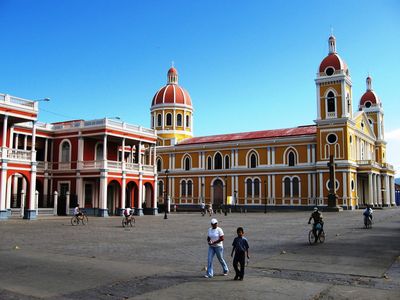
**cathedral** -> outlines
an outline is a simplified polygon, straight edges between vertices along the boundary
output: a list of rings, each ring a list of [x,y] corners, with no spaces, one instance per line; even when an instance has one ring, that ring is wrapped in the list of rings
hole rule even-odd
[[[317,114],[314,125],[310,125],[287,128],[197,137],[193,136],[193,105],[189,94],[178,82],[178,71],[173,67],[168,70],[166,85],[157,91],[153,98],[151,106],[151,128],[157,131],[157,202],[162,204],[166,201],[182,210],[196,208],[203,202],[216,208],[228,205],[231,208],[254,211],[266,209],[303,208],[318,206],[327,206],[329,192],[333,184],[338,206],[344,209],[353,209],[369,204],[378,207],[395,206],[394,181],[394,167],[386,162],[386,143],[384,137],[384,112],[382,103],[373,88],[371,76],[366,78],[366,91],[357,103],[357,112],[353,111],[352,83],[348,66],[336,51],[336,39],[331,35],[328,40],[329,53],[321,62],[315,79]],[[330,182],[328,162],[332,156],[336,165],[334,184]]]
[[[197,137],[193,135],[194,109],[189,93],[179,85],[177,70],[173,67],[168,70],[167,83],[155,93],[151,105],[151,128],[130,124],[111,118],[45,123],[38,122],[39,100],[29,100],[0,93],[0,220],[15,217],[34,219],[40,215],[69,215],[77,204],[85,208],[88,214],[104,217],[121,214],[125,207],[133,207],[137,215],[158,214],[160,205],[167,205],[183,211],[197,209],[204,203],[213,207],[252,211],[276,209],[305,209],[316,206],[329,207],[328,195],[335,195],[335,208],[354,209],[369,204],[375,207],[395,206],[394,167],[386,162],[386,144],[384,136],[384,112],[382,103],[373,88],[371,76],[366,78],[366,91],[358,102],[357,112],[353,111],[352,83],[348,66],[337,53],[335,36],[328,39],[329,52],[319,65],[315,81],[317,114],[315,124],[297,127]]]

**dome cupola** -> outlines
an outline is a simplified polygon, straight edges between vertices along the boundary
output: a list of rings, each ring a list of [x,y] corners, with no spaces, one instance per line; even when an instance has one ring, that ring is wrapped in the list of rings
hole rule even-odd
[[[158,105],[169,105],[167,104],[180,105],[190,107],[192,106],[191,99],[189,93],[182,87],[178,83],[178,74],[177,70],[172,66],[168,71],[167,76],[167,84],[158,90],[154,96],[152,102],[152,107]]]
[[[372,79],[369,75],[366,79],[366,91],[362,96],[360,100],[359,106],[359,110],[362,110],[363,107],[368,108],[377,106],[381,106],[381,102],[379,98],[372,88]]]
[[[322,76],[332,76],[332,75],[340,73],[340,71],[342,71],[347,75],[349,75],[349,73],[347,65],[336,52],[336,38],[332,35],[331,35],[328,40],[329,50],[328,56],[325,57],[320,64],[319,69],[319,75]]]

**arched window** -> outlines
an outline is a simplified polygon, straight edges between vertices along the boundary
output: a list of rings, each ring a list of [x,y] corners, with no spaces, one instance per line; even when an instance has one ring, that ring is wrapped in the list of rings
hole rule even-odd
[[[178,126],[182,126],[182,115],[180,114],[177,115],[176,125]]]
[[[291,187],[290,188],[291,182],[290,178],[285,178],[284,183],[284,197],[290,198],[288,197],[290,197],[290,193]]]
[[[226,155],[225,158],[225,169],[229,169],[230,167],[230,160],[228,155]]]
[[[258,163],[257,160],[257,155],[254,153],[253,152],[250,156],[250,158],[249,162],[250,168],[256,168]]]
[[[163,197],[164,185],[163,181],[160,180],[158,183],[158,195],[159,197]]]
[[[193,184],[191,180],[190,179],[187,183],[187,195],[188,197],[192,197],[193,189]]]
[[[167,115],[166,113],[166,126],[172,126],[172,116],[169,112]]]
[[[70,146],[69,142],[65,141],[64,141],[61,146],[61,162],[70,162]]]
[[[214,158],[214,169],[222,169],[222,157],[220,153],[216,153],[216,154]]]
[[[299,194],[299,179],[296,177],[294,177],[292,181],[293,189],[293,197],[297,197],[301,196]]]
[[[333,92],[331,91],[330,91],[327,96],[327,111],[330,112],[335,112],[335,97]]]
[[[160,127],[162,126],[162,118],[161,114],[158,114],[157,117],[157,126]]]
[[[246,191],[247,197],[252,197],[252,181],[249,177],[246,181]]]
[[[189,171],[191,168],[191,163],[190,158],[188,155],[186,158],[185,156],[184,163],[184,170]]]
[[[181,183],[181,195],[182,197],[186,197],[186,182],[184,179]]]
[[[210,170],[212,169],[212,160],[210,156],[207,158],[207,169]]]
[[[190,127],[190,116],[188,115],[186,115],[186,127]]]
[[[294,152],[292,151],[291,150],[288,154],[288,165],[291,166],[295,166],[296,162],[296,156]]]
[[[162,168],[162,163],[161,159],[158,159],[157,162],[157,172],[161,172]]]
[[[260,195],[260,180],[256,178],[254,181],[254,197],[259,197]]]

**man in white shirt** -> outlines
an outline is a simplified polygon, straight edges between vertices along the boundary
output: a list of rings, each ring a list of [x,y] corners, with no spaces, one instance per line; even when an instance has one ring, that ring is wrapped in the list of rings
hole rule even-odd
[[[211,226],[208,230],[207,240],[209,245],[208,254],[208,261],[207,272],[204,277],[208,278],[212,278],[214,274],[213,271],[213,261],[214,255],[216,255],[223,269],[223,275],[226,276],[229,270],[225,261],[223,257],[223,246],[224,234],[222,229],[218,225],[218,221],[214,217],[211,221]]]

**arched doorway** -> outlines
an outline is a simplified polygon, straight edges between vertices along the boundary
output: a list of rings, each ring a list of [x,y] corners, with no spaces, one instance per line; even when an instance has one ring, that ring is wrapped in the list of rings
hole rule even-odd
[[[108,184],[107,189],[107,204],[108,214],[109,216],[116,215],[117,213],[117,209],[119,205],[120,193],[120,186],[118,182],[114,180]]]
[[[21,203],[23,193],[24,195],[25,200],[22,206],[23,207],[28,207],[29,199],[28,195],[29,189],[29,182],[27,178],[22,174],[18,173],[16,173],[9,176],[7,184],[8,185],[7,192],[7,193],[11,193],[7,196],[9,203],[8,202],[6,206],[12,209],[21,208]]]
[[[214,208],[220,208],[223,204],[223,183],[220,179],[216,179],[213,183],[213,204]]]
[[[149,183],[145,183],[144,186],[144,198],[143,207],[144,213],[150,213],[152,212],[153,204],[153,188],[151,184]]]
[[[136,208],[138,207],[138,187],[135,182],[131,181],[126,186],[126,192],[125,207],[129,207]]]

